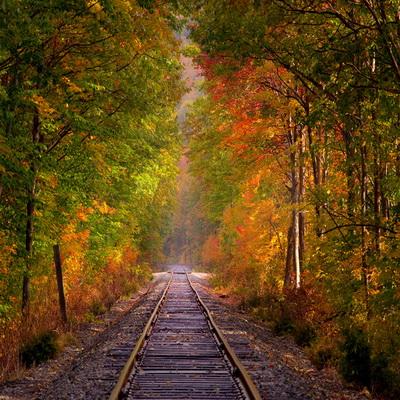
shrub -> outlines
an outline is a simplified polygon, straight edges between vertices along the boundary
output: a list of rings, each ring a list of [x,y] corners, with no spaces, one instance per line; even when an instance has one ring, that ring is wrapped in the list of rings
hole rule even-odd
[[[310,345],[312,341],[316,338],[316,332],[314,328],[314,327],[309,324],[301,324],[299,325],[295,325],[294,330],[294,337],[295,341],[298,345],[303,347],[308,346]]]
[[[282,335],[288,333],[292,333],[294,330],[294,326],[292,321],[286,314],[282,314],[280,318],[276,320],[273,326],[273,330],[275,334],[280,335]]]
[[[23,364],[27,367],[31,367],[32,365],[36,365],[48,360],[48,359],[53,358],[57,354],[58,350],[56,339],[56,334],[53,332],[45,332],[33,338],[26,344],[22,348],[20,352],[20,357]]]
[[[118,295],[117,297],[116,295],[111,293],[107,293],[103,298],[101,304],[102,302],[103,307],[100,307],[100,314],[104,314],[106,311],[111,309],[111,308],[118,299]]]
[[[308,354],[313,364],[320,370],[327,366],[336,366],[337,362],[339,358],[339,354],[337,346],[337,343],[334,338],[325,336],[316,338],[313,342],[307,351]]]
[[[99,300],[96,300],[91,303],[89,311],[93,316],[98,316],[104,314],[107,310],[104,304]]]
[[[400,399],[400,382],[398,368],[396,368],[396,362],[393,363],[393,354],[387,354],[382,352],[378,354],[371,357],[371,388],[374,392],[379,393],[385,394],[388,398],[393,399]]]
[[[342,375],[346,380],[355,382],[366,386],[370,386],[371,376],[371,367],[370,346],[369,346],[366,334],[359,328],[350,328],[343,331],[344,341],[341,347],[343,354],[340,364],[340,370]]]
[[[311,358],[312,361],[316,368],[320,370],[327,366],[332,359],[332,349],[326,348],[321,348],[316,351]]]

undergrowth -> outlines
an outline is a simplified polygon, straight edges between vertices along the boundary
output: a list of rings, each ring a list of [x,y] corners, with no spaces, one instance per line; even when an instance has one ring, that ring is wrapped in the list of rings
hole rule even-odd
[[[389,399],[400,399],[400,361],[399,346],[400,338],[393,334],[397,328],[396,321],[382,321],[378,317],[367,324],[360,324],[356,319],[352,321],[350,317],[337,312],[315,292],[304,289],[296,291],[287,291],[283,296],[267,294],[263,297],[256,298],[254,294],[248,298],[243,298],[241,305],[272,329],[276,335],[287,335],[292,336],[297,345],[301,346],[317,369],[330,368],[336,368],[344,380],[360,388],[368,388],[371,392]],[[391,339],[387,340],[386,324],[388,330],[392,326]],[[218,278],[214,278],[214,283],[221,283]]]
[[[37,365],[49,359],[54,358],[59,350],[57,343],[57,336],[55,332],[49,331],[51,332],[44,332],[30,339],[27,343],[22,346],[20,353],[20,357],[22,362],[24,366],[29,368],[34,365]]]
[[[76,327],[83,322],[97,322],[99,316],[107,311],[117,299],[132,293],[151,279],[151,268],[147,265],[142,265],[137,268],[131,266],[124,269],[106,268],[103,275],[94,281],[66,290],[67,311],[69,321],[66,327],[62,322],[59,316],[57,290],[54,281],[46,280],[41,284],[37,284],[33,299],[30,306],[31,310],[29,318],[24,320],[16,312],[14,317],[0,318],[0,382],[19,378],[25,369],[41,363],[53,357],[66,346],[76,343],[73,333]]]

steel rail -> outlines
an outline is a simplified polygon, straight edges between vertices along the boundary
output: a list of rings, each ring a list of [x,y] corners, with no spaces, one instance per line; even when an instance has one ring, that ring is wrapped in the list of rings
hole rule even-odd
[[[247,371],[229,344],[222,332],[218,327],[215,322],[209,310],[199,295],[197,291],[194,287],[189,277],[189,275],[186,271],[186,274],[189,284],[196,296],[196,298],[204,313],[211,326],[214,333],[220,343],[222,348],[235,370],[235,374],[242,384],[251,400],[262,400],[261,396],[252,379]]]
[[[173,278],[173,272],[170,272],[171,275],[166,287],[164,290],[162,295],[145,326],[145,327],[134,348],[129,358],[121,372],[118,379],[117,383],[114,388],[108,400],[119,400],[122,393],[122,391],[126,384],[134,366],[137,360],[138,355],[140,351],[143,347],[155,322],[157,316],[162,305],[165,300],[166,296]]]

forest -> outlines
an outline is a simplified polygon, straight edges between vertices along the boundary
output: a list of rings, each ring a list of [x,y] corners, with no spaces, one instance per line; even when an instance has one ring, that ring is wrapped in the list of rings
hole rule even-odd
[[[1,333],[0,358],[3,375],[15,370],[20,347],[35,334],[59,328],[62,324],[58,315],[58,299],[53,260],[53,245],[60,245],[63,264],[67,309],[71,324],[90,318],[150,278],[150,263],[156,263],[160,257],[167,215],[171,213],[180,148],[175,119],[175,108],[184,87],[180,81],[180,66],[178,48],[172,27],[174,22],[168,5],[152,10],[132,1],[33,1],[5,1],[1,11],[0,67],[1,71],[0,206],[0,329]]]
[[[47,331],[63,332],[103,311],[117,299],[137,289],[150,279],[152,268],[172,260],[211,272],[216,290],[237,300],[241,307],[279,335],[292,335],[318,368],[336,368],[345,380],[385,398],[400,398],[400,6],[399,0],[135,0],[65,1],[15,0],[5,0],[0,11],[0,348],[1,378],[10,378],[21,366],[21,350],[33,337]],[[177,105],[188,88],[182,76],[182,57],[192,58],[200,75],[197,97],[188,103],[184,123],[177,120]],[[53,249],[58,245],[61,250],[68,317],[68,325],[59,317],[57,284],[54,270]],[[178,32],[189,31],[190,43],[181,44]]]

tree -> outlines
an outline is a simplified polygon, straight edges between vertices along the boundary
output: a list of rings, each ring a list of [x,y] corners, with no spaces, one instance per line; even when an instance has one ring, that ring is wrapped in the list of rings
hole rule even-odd
[[[254,253],[246,253],[245,260],[237,258],[236,252],[241,250],[241,237],[254,224],[247,219],[263,202],[252,194],[251,206],[235,209],[248,194],[244,181],[268,166],[279,183],[265,196],[272,200],[280,221],[274,228],[287,257],[280,257],[279,268],[275,269],[275,262],[268,262],[286,295],[286,308],[295,297],[297,311],[309,300],[302,297],[302,293],[323,298],[327,308],[334,308],[333,318],[345,336],[347,326],[357,326],[369,337],[373,359],[382,349],[377,326],[384,324],[395,330],[396,320],[389,308],[393,306],[399,311],[391,294],[399,284],[395,266],[398,262],[398,197],[395,193],[398,185],[398,158],[393,152],[398,151],[399,85],[398,76],[399,50],[396,40],[398,21],[398,6],[392,2],[356,1],[352,2],[254,1],[227,2],[205,1],[193,11],[192,35],[203,52],[199,59],[205,78],[204,89],[210,100],[206,113],[197,106],[196,112],[203,116],[216,115],[222,120],[207,132],[193,123],[188,131],[194,132],[193,147],[211,146],[210,154],[217,159],[229,150],[228,160],[223,167],[229,171],[239,165],[240,175],[232,175],[232,186],[237,185],[238,191],[232,201],[219,212],[217,234],[224,257],[219,257],[216,270],[226,282],[237,282],[236,292],[251,294],[265,281],[265,267],[252,271],[260,279],[256,285],[253,279],[237,279],[247,264],[259,265]],[[213,180],[214,184],[203,188],[202,197],[207,198],[214,190],[217,165],[193,169],[194,176]],[[260,248],[259,237],[265,237],[265,246],[272,237],[259,230],[250,240],[255,248]],[[238,212],[240,222],[236,227],[220,216]],[[259,187],[272,184],[269,177],[261,175]],[[319,325],[333,320],[321,312]],[[200,161],[195,153],[190,161],[195,165]],[[389,346],[383,351],[390,355],[394,348]],[[390,360],[391,369],[395,369],[396,361]],[[289,189],[283,194],[279,186]],[[315,316],[319,311],[314,309],[310,314]]]
[[[51,294],[53,282],[52,245],[59,243],[64,260],[66,297],[70,312],[80,319],[94,301],[107,301],[106,296],[117,296],[136,285],[148,271],[147,263],[161,259],[162,239],[166,234],[174,196],[175,163],[179,157],[180,143],[175,117],[175,106],[183,91],[180,76],[179,47],[172,28],[178,24],[169,4],[140,4],[134,1],[69,2],[53,1],[44,7],[41,1],[10,1],[5,2],[0,13],[0,88],[0,212],[1,272],[0,296],[1,300],[0,323],[11,336],[18,320],[18,307],[23,309],[28,337],[32,319],[36,319],[36,326],[50,326],[52,322],[45,319],[56,298]],[[40,304],[51,303],[45,311]],[[36,312],[28,313],[31,306]],[[76,292],[69,290],[75,285]]]

